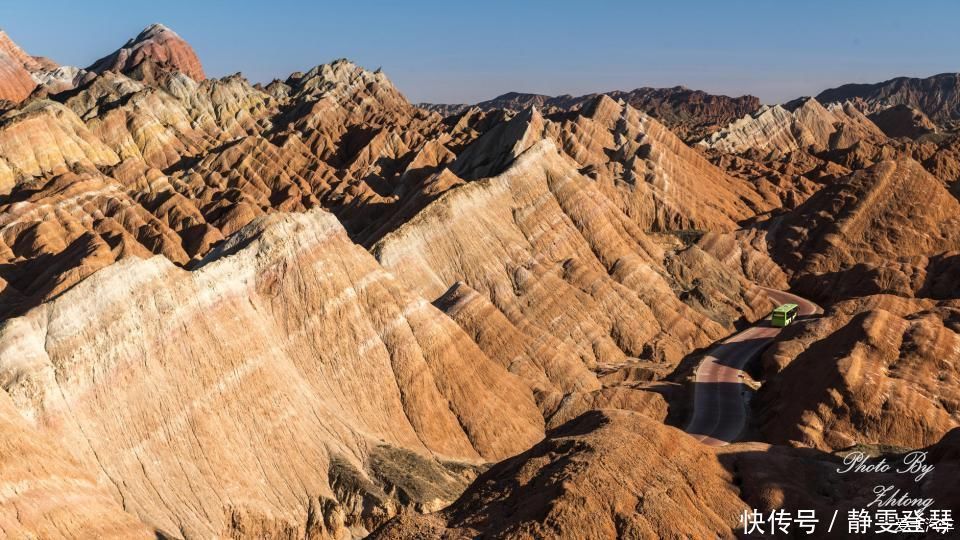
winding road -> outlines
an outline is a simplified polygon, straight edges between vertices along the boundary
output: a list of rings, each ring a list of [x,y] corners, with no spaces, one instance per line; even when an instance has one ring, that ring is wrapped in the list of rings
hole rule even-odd
[[[685,431],[706,444],[716,446],[726,445],[738,438],[747,425],[748,406],[744,400],[743,367],[755,356],[763,350],[782,329],[770,325],[769,320],[763,319],[751,327],[727,339],[708,352],[696,369],[693,413]],[[798,305],[800,316],[805,316],[823,313],[822,308],[813,302],[787,292],[761,287],[777,304],[794,303]]]

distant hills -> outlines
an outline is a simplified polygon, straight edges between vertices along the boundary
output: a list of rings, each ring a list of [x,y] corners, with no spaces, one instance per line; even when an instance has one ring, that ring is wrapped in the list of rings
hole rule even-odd
[[[855,101],[865,112],[872,113],[898,105],[905,105],[921,111],[934,122],[946,126],[955,126],[960,123],[960,73],[944,73],[924,78],[899,77],[875,84],[848,84],[826,90],[815,97],[822,103]]]
[[[620,100],[658,119],[687,141],[696,140],[715,131],[736,119],[755,112],[761,105],[759,98],[750,95],[735,97],[713,94],[680,86],[668,88],[657,88],[645,87],[627,91],[614,91],[603,93],[615,100]],[[540,94],[510,92],[472,106],[485,111],[499,109],[519,111],[534,105],[547,114],[575,110],[594,100],[599,94],[595,93],[578,96],[567,95],[551,96]],[[436,104],[422,103],[418,105],[446,116],[464,111],[471,106],[466,104]]]

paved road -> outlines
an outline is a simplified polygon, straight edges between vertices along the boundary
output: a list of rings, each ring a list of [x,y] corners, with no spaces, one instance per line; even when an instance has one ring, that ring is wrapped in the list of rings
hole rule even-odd
[[[748,407],[744,400],[746,387],[740,377],[743,373],[742,368],[780,333],[780,328],[770,326],[768,320],[761,320],[755,325],[729,338],[709,351],[697,368],[695,380],[694,407],[691,419],[685,430],[703,443],[716,446],[726,445],[738,438],[747,424]],[[764,288],[768,295],[778,304],[797,303],[801,316],[819,314],[823,311],[817,304],[787,292]]]

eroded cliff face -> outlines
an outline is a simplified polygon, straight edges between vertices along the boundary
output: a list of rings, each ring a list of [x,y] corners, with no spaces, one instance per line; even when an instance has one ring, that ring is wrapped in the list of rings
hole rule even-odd
[[[408,292],[364,250],[351,242],[332,214],[321,211],[257,220],[215,251],[193,273],[177,268],[164,257],[124,260],[98,272],[56,299],[6,323],[0,333],[0,366],[6,394],[37,431],[58,442],[129,511],[154,528],[196,538],[217,535],[253,520],[304,534],[315,529],[333,535],[376,526],[406,504],[431,510],[451,501],[472,477],[473,465],[519,453],[543,437],[543,419],[526,384],[486,356],[458,326],[423,299]]]
[[[788,334],[763,355],[766,380],[755,405],[766,440],[780,444],[797,444],[831,450],[847,448],[856,444],[884,444],[916,449],[933,443],[960,424],[960,306],[955,299],[940,302],[880,295],[839,302],[824,318],[809,323]]]
[[[124,511],[107,486],[98,482],[96,472],[85,467],[56,439],[30,425],[5,392],[0,391],[0,486],[2,493],[0,504],[0,535],[10,538],[79,538],[83,537],[152,539],[156,537],[153,531],[135,516]]]
[[[578,173],[575,162],[562,155],[550,140],[543,140],[524,152],[503,174],[452,190],[373,247],[373,253],[383,265],[425,298],[438,298],[460,281],[487,297],[519,329],[530,325],[572,348],[585,367],[620,367],[639,359],[675,365],[684,354],[724,336],[732,319],[759,317],[770,304],[762,293],[741,277],[727,275],[720,263],[695,247],[667,251],[614,205],[591,181]],[[711,287],[727,296],[712,309],[694,309],[677,295],[683,271],[692,296]],[[730,280],[728,289],[706,275],[711,266]]]

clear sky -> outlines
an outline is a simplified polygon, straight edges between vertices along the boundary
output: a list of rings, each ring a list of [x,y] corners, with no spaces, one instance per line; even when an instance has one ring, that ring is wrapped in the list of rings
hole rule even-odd
[[[60,1],[1,2],[0,26],[30,54],[49,56],[63,64],[85,66],[115,49],[153,21],[167,24],[193,45],[210,77],[242,71],[253,82],[264,82],[344,56],[370,69],[381,67],[410,101],[475,102],[509,91],[576,94],[644,86],[684,86],[732,95],[752,93],[766,102],[779,102],[848,82],[875,82],[901,75],[924,76],[960,69],[960,1],[737,1],[733,0],[632,2],[622,1],[408,1],[266,2],[224,1]]]

